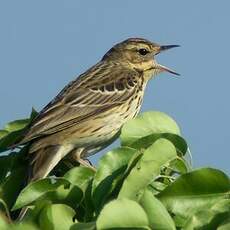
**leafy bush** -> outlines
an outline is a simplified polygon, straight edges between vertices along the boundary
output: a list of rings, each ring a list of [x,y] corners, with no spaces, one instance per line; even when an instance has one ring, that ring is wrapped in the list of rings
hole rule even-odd
[[[183,229],[187,230],[194,229],[226,230],[230,228],[230,182],[228,176],[218,169],[204,168],[193,170],[188,162],[186,154],[188,150],[186,142],[182,137],[178,126],[174,120],[164,113],[158,112],[146,112],[124,125],[120,136],[121,146],[108,152],[99,161],[96,173],[90,169],[80,166],[71,167],[73,163],[64,160],[50,173],[57,176],[43,179],[29,184],[21,191],[27,165],[25,159],[27,151],[27,145],[21,149],[12,151],[0,157],[0,229],[31,229],[58,230],[69,229],[73,230],[114,229]],[[6,125],[4,130],[0,130],[0,148],[2,152],[21,138],[24,129],[36,113],[33,112],[31,118],[12,122]],[[30,207],[26,217],[19,223],[12,221],[18,210],[26,206]]]

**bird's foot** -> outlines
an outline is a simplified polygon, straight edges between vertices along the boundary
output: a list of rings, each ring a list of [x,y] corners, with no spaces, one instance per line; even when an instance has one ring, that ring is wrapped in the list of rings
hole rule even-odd
[[[96,172],[96,169],[88,159],[78,159],[78,162],[82,165],[91,169],[95,172]]]

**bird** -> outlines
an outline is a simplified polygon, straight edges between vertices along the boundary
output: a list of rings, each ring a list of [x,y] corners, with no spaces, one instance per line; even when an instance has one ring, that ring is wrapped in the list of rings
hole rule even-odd
[[[158,74],[165,71],[175,75],[179,75],[178,73],[164,66],[157,63],[155,56],[163,51],[173,48],[178,47],[178,45],[161,45],[142,38],[129,38],[117,44],[116,44],[103,56],[101,60],[64,87],[57,96],[40,111],[28,128],[18,145],[30,144],[27,156],[29,160],[28,183],[40,179],[47,177],[54,167],[64,158],[68,156],[71,160],[79,162],[82,165],[96,170],[87,160],[88,157],[96,153],[107,146],[116,138],[124,124],[129,120],[137,116],[140,110],[147,83]]]

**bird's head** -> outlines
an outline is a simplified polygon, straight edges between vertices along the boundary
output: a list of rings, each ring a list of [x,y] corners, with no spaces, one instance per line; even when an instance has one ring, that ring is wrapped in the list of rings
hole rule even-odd
[[[179,74],[168,68],[164,66],[157,63],[155,59],[155,56],[161,52],[172,48],[179,47],[178,45],[163,45],[163,46],[153,42],[151,42],[145,39],[139,38],[131,38],[117,44],[110,49],[104,56],[101,60],[112,60],[120,62],[130,66],[140,71],[149,71],[153,75],[166,71],[176,75],[180,75]]]

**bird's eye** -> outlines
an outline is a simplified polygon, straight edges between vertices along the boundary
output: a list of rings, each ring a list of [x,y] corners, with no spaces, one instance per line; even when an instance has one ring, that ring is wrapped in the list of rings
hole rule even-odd
[[[144,56],[150,52],[146,49],[144,48],[142,48],[138,50],[139,54],[142,54],[140,55]]]

